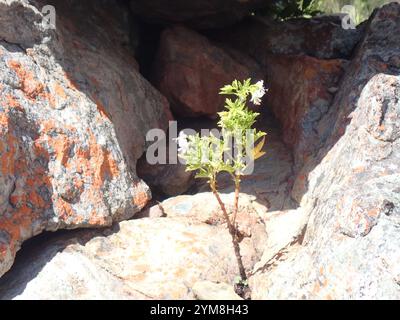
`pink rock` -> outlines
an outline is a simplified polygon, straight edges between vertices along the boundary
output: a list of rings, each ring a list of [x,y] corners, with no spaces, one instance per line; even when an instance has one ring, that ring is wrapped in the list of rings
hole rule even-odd
[[[254,63],[247,61],[216,46],[203,36],[182,26],[175,26],[164,31],[161,36],[161,41],[153,71],[153,77],[155,85],[170,101],[172,110],[179,116],[195,116],[204,115],[214,117],[223,107],[225,97],[218,94],[220,88],[224,85],[230,83],[235,79],[246,79],[250,77],[260,79],[261,74]]]
[[[346,60],[337,59],[331,60],[322,60],[306,56],[267,55],[266,62],[267,82],[269,91],[266,97],[266,102],[282,125],[283,135],[284,141],[294,149],[296,164],[298,166],[317,149],[320,138],[316,130],[318,122],[327,111],[332,102],[334,95],[347,62]]]

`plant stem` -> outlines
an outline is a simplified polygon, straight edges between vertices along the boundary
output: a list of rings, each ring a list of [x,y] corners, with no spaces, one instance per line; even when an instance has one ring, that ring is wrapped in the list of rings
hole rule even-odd
[[[236,174],[234,177],[235,187],[234,203],[234,207],[232,223],[236,230],[236,219],[238,211],[238,206],[240,190],[240,175]]]
[[[240,252],[240,248],[237,237],[236,236],[236,229],[234,225],[233,226],[231,222],[225,206],[221,199],[219,194],[217,190],[215,180],[210,180],[210,186],[214,195],[216,198],[222,210],[225,220],[226,220],[229,232],[232,238],[232,242],[239,270],[240,276],[242,280],[242,281],[246,281],[247,277]]]

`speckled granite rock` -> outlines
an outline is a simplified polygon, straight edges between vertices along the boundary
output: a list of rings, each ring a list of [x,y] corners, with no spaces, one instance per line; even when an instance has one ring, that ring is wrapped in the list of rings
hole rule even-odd
[[[41,242],[40,246],[28,247],[17,260],[15,267],[0,280],[0,299],[166,299],[194,299],[195,295],[192,289],[198,281],[208,281],[227,284],[233,286],[238,270],[230,236],[225,224],[218,217],[218,204],[211,192],[192,196],[181,196],[170,202],[161,203],[168,215],[163,218],[145,218],[126,221],[116,224],[111,228],[100,231],[92,230],[77,230],[55,236]],[[261,253],[256,250],[265,240],[265,229],[261,218],[253,207],[254,198],[243,196],[241,210],[238,221],[243,239],[241,243],[241,251],[246,269],[250,272]],[[224,200],[233,202],[233,194],[224,195]],[[202,204],[202,216],[197,215]]]
[[[210,281],[199,281],[194,284],[192,289],[197,299],[202,300],[244,300],[235,293],[232,286],[224,283],[214,283]]]
[[[400,4],[393,3],[378,10],[369,21],[366,34],[347,72],[333,105],[321,123],[321,134],[323,145],[318,156],[308,162],[305,168],[305,178],[297,180],[293,195],[301,201],[301,207],[308,215],[305,234],[279,254],[276,258],[257,271],[250,281],[254,299],[285,299],[289,298],[324,299],[400,299],[400,293],[400,231],[400,198],[399,194],[400,176],[400,129],[398,120],[400,116],[400,63]]]
[[[23,241],[46,230],[56,230],[60,228],[94,227],[107,226],[116,221],[128,218],[141,209],[150,198],[149,188],[135,175],[135,164],[145,148],[145,133],[152,127],[166,127],[169,116],[168,102],[139,75],[136,63],[120,44],[112,39],[122,33],[117,16],[108,16],[108,34],[104,35],[104,8],[77,1],[53,1],[55,9],[70,14],[57,15],[57,29],[43,22],[43,17],[39,10],[24,0],[0,1],[0,155],[1,159],[0,182],[0,276],[11,267],[15,254]]]

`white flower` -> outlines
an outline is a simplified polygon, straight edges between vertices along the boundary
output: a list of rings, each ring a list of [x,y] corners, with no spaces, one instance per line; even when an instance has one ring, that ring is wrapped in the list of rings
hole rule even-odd
[[[261,80],[254,85],[257,86],[257,90],[252,93],[251,102],[252,102],[256,105],[260,105],[261,103],[261,98],[265,95],[266,91],[264,87],[264,82],[265,81]]]
[[[185,134],[183,130],[179,134],[178,138],[173,139],[178,145],[178,153],[183,155],[184,154],[186,153],[189,147],[188,135]]]

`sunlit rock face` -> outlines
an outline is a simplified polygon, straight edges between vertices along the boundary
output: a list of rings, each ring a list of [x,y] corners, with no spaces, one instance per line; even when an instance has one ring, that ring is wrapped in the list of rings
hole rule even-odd
[[[168,102],[137,72],[137,64],[129,52],[114,39],[124,32],[117,15],[108,15],[106,8],[69,1],[54,2],[56,9],[66,14],[57,14],[56,29],[44,22],[39,1],[36,7],[24,1],[1,1],[0,6],[0,39],[0,153],[1,159],[0,182],[0,275],[11,267],[16,252],[23,241],[46,230],[56,230],[60,228],[93,227],[108,226],[113,222],[128,218],[143,208],[150,198],[150,190],[135,174],[135,164],[145,148],[145,133],[153,127],[166,127],[170,116]],[[107,17],[107,24],[111,26],[106,29],[103,17]],[[81,19],[80,14],[91,19]]]
[[[399,48],[400,38],[400,5],[393,3],[378,10],[368,23],[366,34],[348,68],[332,106],[322,121],[324,143],[317,156],[309,160],[296,181],[293,196],[299,200],[309,216],[304,237],[300,244],[293,245],[282,262],[258,272],[252,279],[253,297],[259,299],[282,298],[335,299],[398,299],[400,295],[399,279],[400,245],[399,225],[400,221],[399,173],[400,155],[399,107],[400,80]]]
[[[180,196],[161,203],[164,210],[164,217],[158,217],[135,219],[115,224],[112,228],[100,230],[82,230],[65,233],[48,240],[39,248],[26,251],[21,264],[17,262],[14,269],[0,280],[0,299],[195,299],[193,288],[199,281],[203,280],[232,285],[238,272],[230,235],[219,214],[218,203],[211,192],[189,196]],[[261,247],[266,235],[263,222],[257,212],[265,211],[265,207],[257,203],[254,197],[244,195],[241,199],[240,212],[238,216],[239,232],[242,238],[241,251],[246,269],[249,273],[260,256],[260,252],[255,247]],[[226,204],[233,205],[234,193],[222,195]],[[152,211],[160,207],[155,205]]]
[[[223,108],[223,98],[218,95],[219,88],[235,79],[264,80],[269,90],[257,110],[261,113],[256,126],[267,133],[264,157],[257,160],[253,173],[242,178],[237,221],[241,252],[249,279],[253,299],[400,299],[400,198],[399,194],[400,80],[400,4],[393,3],[377,10],[369,20],[354,30],[344,30],[339,16],[277,22],[258,17],[245,17],[258,5],[258,1],[110,1],[46,1],[0,0],[0,298],[85,299],[193,299],[213,290],[216,295],[230,293],[238,271],[230,237],[216,200],[210,192],[206,181],[196,180],[182,165],[164,164],[150,166],[146,159],[146,133],[153,128],[166,129],[173,113],[179,120],[178,127],[199,129],[216,127],[215,115]],[[232,212],[233,192],[231,176],[221,174],[217,185],[230,214]],[[44,22],[41,7],[54,4],[57,13],[55,29]],[[152,193],[160,192],[161,203],[149,205]],[[62,229],[100,227],[100,230],[56,231]],[[16,253],[24,241],[36,235],[40,236],[27,242],[15,260]]]

